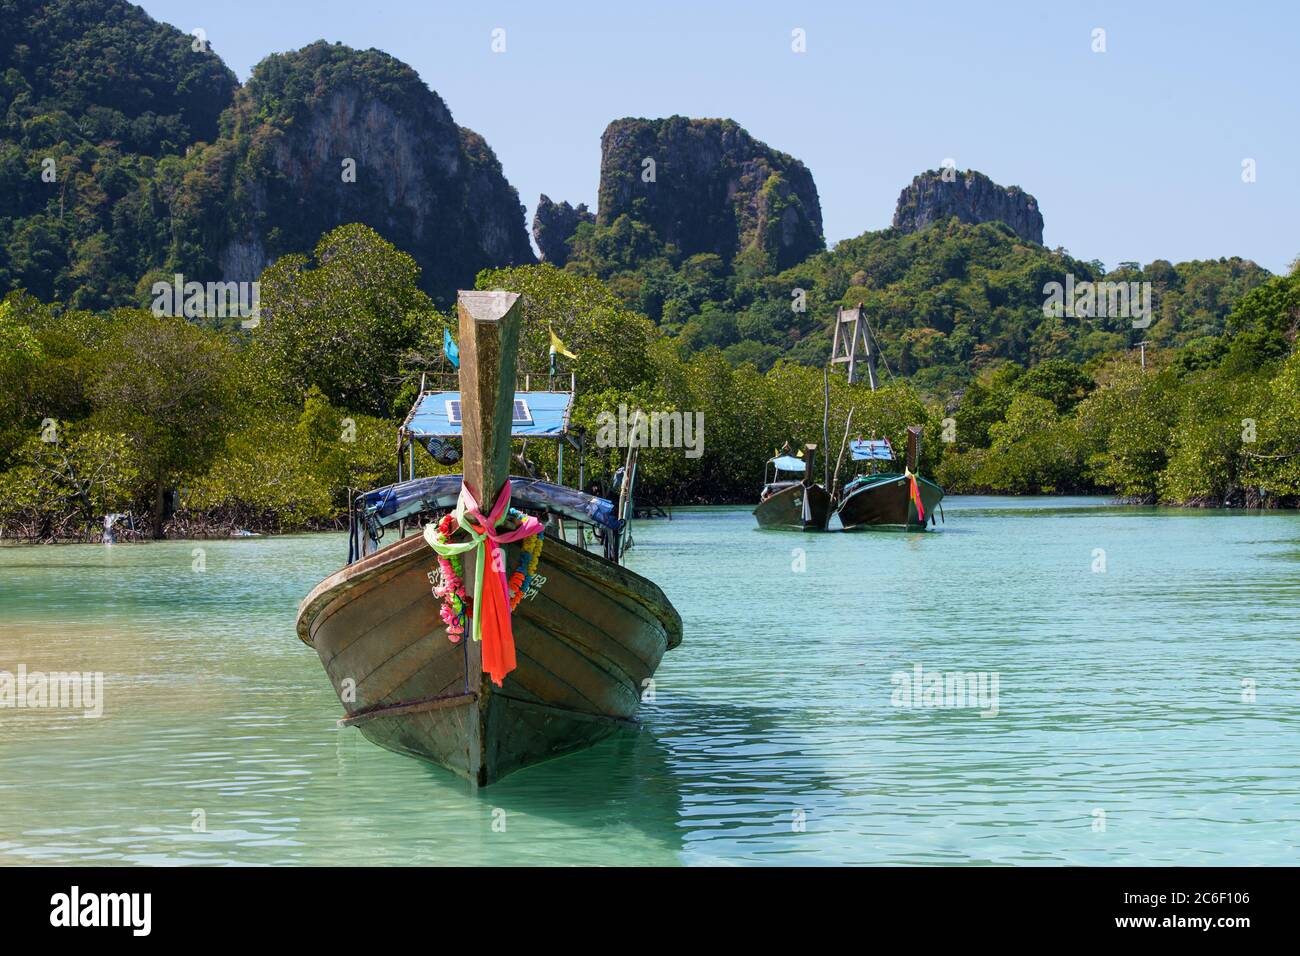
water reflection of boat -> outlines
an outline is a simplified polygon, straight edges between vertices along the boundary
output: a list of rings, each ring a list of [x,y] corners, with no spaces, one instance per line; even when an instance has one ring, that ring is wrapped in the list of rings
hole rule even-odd
[[[666,651],[681,641],[681,619],[656,584],[621,566],[632,495],[626,487],[618,505],[557,483],[508,478],[512,436],[551,440],[582,450],[582,442],[567,431],[572,392],[515,392],[515,360],[522,309],[514,292],[463,292],[459,294],[460,343],[459,393],[423,393],[406,422],[404,439],[427,441],[443,455],[448,438],[462,439],[463,483],[473,507],[444,479],[409,481],[361,496],[353,516],[353,562],[320,583],[303,601],[298,614],[298,636],[316,650],[347,712],[342,721],[386,749],[429,760],[484,786],[528,765],[587,746],[631,723],[643,689]],[[439,576],[439,561],[424,537],[415,534],[370,552],[384,528],[432,523],[453,512],[482,532],[491,506],[507,488],[517,514],[503,518],[494,531],[507,534],[532,516],[545,524],[538,569],[527,577],[532,584],[509,618],[516,666],[494,683],[485,673],[484,645],[496,653],[486,621],[484,640],[450,641],[429,584]],[[522,542],[501,543],[502,570],[521,567]],[[475,593],[473,551],[463,560],[465,594]],[[487,568],[479,587],[490,619],[493,569]]]

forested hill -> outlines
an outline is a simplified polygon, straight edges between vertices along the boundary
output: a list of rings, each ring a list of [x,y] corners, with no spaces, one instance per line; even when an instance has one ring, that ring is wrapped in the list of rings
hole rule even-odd
[[[137,281],[151,263],[163,263],[169,243],[166,205],[157,186],[161,171],[197,141],[215,137],[221,112],[230,105],[238,81],[215,54],[193,50],[194,38],[155,20],[124,0],[69,0],[41,3],[30,0],[0,0],[0,290],[21,287],[43,299],[98,306],[129,304]]]
[[[521,205],[489,146],[473,131],[457,126],[444,102],[407,66],[385,54],[321,42],[262,61],[242,89],[206,39],[153,21],[141,9],[119,0],[0,0],[0,292],[22,288],[39,298],[91,309],[141,304],[153,279],[179,271],[194,280],[252,280],[281,254],[310,253],[322,234],[346,222],[367,222],[417,257],[426,291],[443,302],[485,267],[533,261]]]
[[[4,25],[0,61],[5,107],[3,125],[5,138],[26,147],[115,143],[122,151],[155,157],[180,151],[197,140],[210,140],[216,136],[219,115],[231,102],[237,83],[235,75],[214,55],[193,49],[196,39],[171,26],[153,21],[142,9],[122,0],[66,0],[59,2],[0,0],[0,20]]]
[[[751,362],[762,372],[783,358],[814,366],[825,363],[831,344],[830,325],[837,308],[865,305],[884,360],[884,374],[906,377],[930,396],[944,398],[1001,361],[1027,366],[1055,358],[1081,363],[1145,340],[1161,348],[1219,336],[1232,305],[1270,276],[1266,270],[1239,258],[1200,262],[1107,265],[1040,244],[1044,221],[1036,199],[1019,187],[1003,187],[977,171],[926,171],[905,187],[899,197],[893,227],[867,232],[823,250],[820,202],[812,174],[798,159],[755,140],[732,121],[672,117],[657,121],[626,119],[612,122],[603,135],[598,214],[542,198],[536,226],[546,259],[575,274],[599,278],[629,307],[650,317],[687,357],[717,347],[733,366]],[[1105,282],[1149,292],[1151,323],[1135,325],[1133,314],[1045,315],[1048,285]]]
[[[952,218],[909,234],[893,228],[864,233],[774,275],[744,274],[710,253],[681,258],[661,245],[640,259],[631,253],[646,244],[633,224],[579,226],[565,269],[603,279],[625,304],[653,318],[687,355],[718,347],[733,365],[749,361],[763,371],[783,357],[811,365],[824,365],[831,347],[830,324],[838,307],[865,305],[885,362],[882,374],[906,377],[928,394],[944,398],[987,368],[1006,361],[1028,366],[1053,358],[1082,363],[1144,340],[1164,348],[1220,336],[1233,305],[1270,276],[1267,270],[1240,258],[1185,262],[1122,263],[1113,268],[1023,240],[1002,222],[967,224]],[[1132,316],[1050,317],[1044,314],[1045,285],[1073,282],[1150,282],[1151,324],[1135,329]]]

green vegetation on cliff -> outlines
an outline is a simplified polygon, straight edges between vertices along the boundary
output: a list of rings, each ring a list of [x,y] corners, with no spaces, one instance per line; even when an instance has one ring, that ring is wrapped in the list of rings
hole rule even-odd
[[[169,247],[167,187],[185,149],[216,136],[219,115],[230,103],[237,84],[234,76],[210,50],[195,49],[196,38],[150,19],[141,9],[121,0],[49,0],[39,3],[0,0],[0,186],[0,290],[22,288],[44,300],[59,299],[80,308],[131,304],[137,280],[153,264],[163,262]]]
[[[205,39],[151,20],[141,9],[120,0],[0,0],[0,276],[0,294],[19,288],[41,299],[92,309],[147,305],[151,283],[179,272],[194,281],[252,281],[280,255],[309,252],[328,229],[351,222],[367,223],[417,257],[425,291],[444,301],[486,266],[533,261],[519,201],[489,146],[475,132],[456,126],[444,102],[408,66],[377,50],[360,51],[320,41],[297,51],[267,57],[242,88]]]

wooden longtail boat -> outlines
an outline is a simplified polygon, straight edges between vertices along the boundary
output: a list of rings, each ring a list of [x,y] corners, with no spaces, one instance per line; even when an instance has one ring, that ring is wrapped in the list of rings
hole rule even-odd
[[[457,643],[450,642],[430,580],[437,574],[437,556],[421,534],[410,535],[367,554],[365,546],[386,526],[435,521],[450,510],[460,485],[454,476],[403,482],[362,496],[352,515],[364,539],[360,557],[316,586],[300,604],[297,635],[316,651],[347,712],[339,724],[357,727],[367,739],[385,748],[441,765],[482,786],[528,765],[590,745],[632,722],[644,688],[666,651],[682,641],[681,617],[656,585],[622,566],[626,515],[615,515],[612,503],[575,490],[525,478],[512,480],[513,505],[546,523],[536,594],[522,599],[510,618],[518,663],[498,687],[483,672],[483,645],[466,635]],[[461,292],[458,297],[460,370],[458,396],[443,402],[463,442],[464,481],[481,502],[493,502],[507,480],[512,434],[541,435],[578,446],[567,433],[568,407],[548,425],[518,422],[529,397],[557,393],[515,393],[515,364],[522,305],[514,292]],[[519,564],[520,544],[505,544],[505,568]],[[421,394],[420,414],[437,411],[438,394]],[[473,593],[474,560],[465,560],[465,585]],[[603,554],[588,551],[584,543],[593,535],[604,544]],[[444,452],[444,436],[423,435]],[[630,488],[621,498],[631,508]],[[568,528],[577,544],[564,539]]]
[[[874,471],[877,461],[893,461],[893,452],[888,439],[858,440],[850,445],[853,460],[870,462],[872,471],[859,475],[848,482],[838,497],[835,509],[844,531],[866,528],[923,531],[936,520],[935,515],[945,491],[936,484],[914,473],[919,450],[920,427],[913,426],[908,429],[907,463],[904,473]]]
[[[809,455],[807,461],[786,453],[774,456],[765,466],[764,485],[760,495],[760,501],[753,513],[760,528],[770,530],[825,531],[831,512],[832,500],[828,491],[810,478],[816,445],[808,445]],[[800,477],[783,479],[782,473]]]

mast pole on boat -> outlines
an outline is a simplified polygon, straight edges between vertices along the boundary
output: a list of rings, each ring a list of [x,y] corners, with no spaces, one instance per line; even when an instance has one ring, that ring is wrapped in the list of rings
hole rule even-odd
[[[869,384],[873,392],[877,390],[878,384],[876,361],[876,344],[865,315],[865,310],[863,304],[859,303],[857,311],[861,319],[863,328],[862,333],[866,356]]]
[[[523,312],[520,294],[501,291],[459,291],[458,302],[460,368],[459,373],[462,430],[463,480],[478,500],[482,513],[487,515],[509,474],[518,339]],[[466,721],[469,776],[483,786],[487,781],[487,756],[482,732],[491,693],[490,679],[482,672],[482,646],[465,635],[466,691],[477,692],[478,718]],[[466,590],[473,593],[475,568],[473,560],[463,562]]]
[[[830,494],[829,431],[830,392],[829,383],[829,364],[824,369],[824,402],[823,425],[823,440],[822,444],[823,454],[823,470],[824,474],[823,487]]]
[[[839,475],[847,442],[855,407],[851,407],[847,418],[844,433],[838,457],[834,474],[832,487],[828,489],[833,499],[838,491]]]

